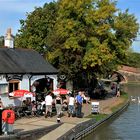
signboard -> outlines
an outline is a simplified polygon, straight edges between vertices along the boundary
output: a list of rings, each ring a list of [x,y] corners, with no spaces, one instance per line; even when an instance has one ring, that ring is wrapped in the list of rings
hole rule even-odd
[[[62,80],[66,79],[66,75],[61,75],[58,77]]]
[[[23,75],[17,74],[7,74],[6,77],[7,82],[8,81],[12,80],[16,80],[14,79],[22,81],[23,77]]]

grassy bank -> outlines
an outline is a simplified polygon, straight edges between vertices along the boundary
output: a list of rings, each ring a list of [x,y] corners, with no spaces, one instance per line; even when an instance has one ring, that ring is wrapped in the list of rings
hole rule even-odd
[[[123,100],[123,102],[114,107],[111,108],[112,114],[114,112],[123,106],[128,100],[129,99],[128,94],[122,91],[121,94],[120,98],[124,99]]]
[[[93,118],[97,121],[99,121],[107,117],[109,115],[107,114],[91,114],[85,118]]]
[[[118,97],[122,99],[122,103],[121,103],[117,105],[112,107],[108,106],[108,109],[109,107],[112,113],[113,113],[119,109],[124,105],[125,105],[129,98],[127,93],[123,92],[121,92],[121,96],[120,97]],[[104,114],[98,113],[100,114],[91,114],[88,116],[86,117],[89,118],[93,118],[97,121],[99,121],[105,118],[111,114]]]

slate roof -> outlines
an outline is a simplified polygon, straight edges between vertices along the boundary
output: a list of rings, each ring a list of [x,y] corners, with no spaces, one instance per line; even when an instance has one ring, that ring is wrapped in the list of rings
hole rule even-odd
[[[48,62],[37,52],[33,50],[29,49],[15,48],[0,48],[0,74],[25,74],[40,75],[44,75],[44,74],[48,75],[52,74],[56,74],[58,73],[57,69],[56,69]]]

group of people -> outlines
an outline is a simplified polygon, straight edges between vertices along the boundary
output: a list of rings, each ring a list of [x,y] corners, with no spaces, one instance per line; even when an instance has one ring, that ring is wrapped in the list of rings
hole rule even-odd
[[[50,91],[47,96],[45,98],[45,102],[46,108],[45,117],[52,116],[52,110],[53,104],[55,105],[57,116],[57,121],[59,122],[61,117],[63,113],[63,109],[66,108],[67,108],[67,111],[68,117],[75,116],[81,118],[82,116],[82,110],[83,98],[84,100],[83,95],[84,95],[83,91],[79,91],[77,95],[75,97],[73,94],[69,94],[64,100],[61,96],[62,95],[57,94],[59,95],[56,95],[55,99],[53,99],[52,94]]]
[[[32,102],[31,99],[26,99],[28,100],[23,100],[22,104],[22,108],[23,114],[24,112],[26,116],[26,111],[30,111],[32,116],[35,116],[37,110],[37,106],[36,101],[33,100]]]
[[[48,93],[45,98],[46,99],[41,102],[35,101],[31,101],[31,99],[27,99],[22,101],[22,112],[19,109],[17,112],[19,113],[21,112],[19,115],[20,118],[22,115],[27,116],[28,114],[34,116],[43,115],[47,118],[48,117],[52,117],[55,112],[57,116],[57,120],[59,123],[60,119],[64,113],[64,111],[66,112],[68,117],[77,117],[81,118],[82,116],[82,105],[84,100],[88,98],[83,95],[85,95],[83,91],[80,91],[76,93],[78,94],[72,94],[62,96],[59,94],[55,96],[54,95],[52,92],[48,92]],[[2,108],[4,107],[0,99],[0,108]],[[16,116],[18,117],[17,114]],[[16,110],[15,112],[16,113]]]

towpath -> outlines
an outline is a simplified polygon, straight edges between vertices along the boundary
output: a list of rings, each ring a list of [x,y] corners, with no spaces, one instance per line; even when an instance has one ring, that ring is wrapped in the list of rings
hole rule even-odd
[[[43,135],[39,140],[44,140],[48,139],[55,140],[67,132],[78,124],[82,122],[87,121],[89,118],[84,117],[89,115],[90,113],[91,115],[91,104],[84,104],[82,110],[83,114],[84,112],[84,116],[83,118],[72,117],[68,117],[66,113],[61,119],[61,121],[63,124],[52,131],[48,133]],[[51,118],[44,118],[44,116],[40,117],[24,118],[23,118],[16,120],[14,125],[14,129],[15,133],[24,132],[28,132],[28,131],[42,128],[51,126],[57,124],[56,120],[56,116],[55,116]],[[104,100],[98,100],[99,101],[100,105],[100,112],[106,114],[110,114],[111,112],[111,108],[114,106],[116,106],[124,101],[123,100],[122,98],[115,97],[111,97],[113,98],[108,98]],[[94,101],[98,101],[96,100],[94,100]]]

